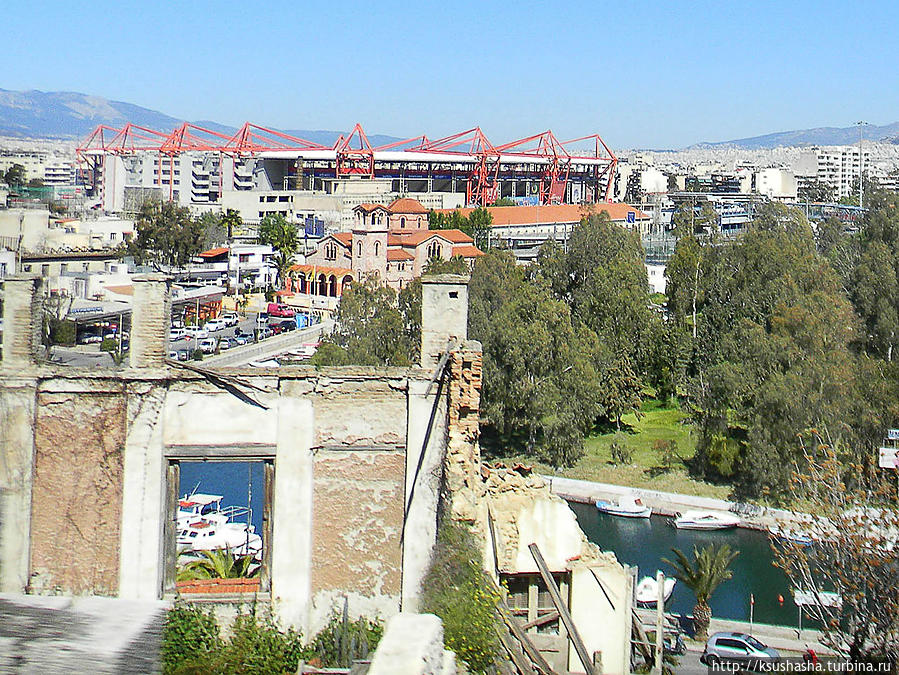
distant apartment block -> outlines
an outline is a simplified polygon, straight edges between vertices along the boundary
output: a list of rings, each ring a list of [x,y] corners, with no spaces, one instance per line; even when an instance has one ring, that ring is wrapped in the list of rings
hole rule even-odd
[[[813,147],[802,151],[796,166],[796,173],[803,181],[814,180],[830,185],[834,190],[837,199],[857,193],[860,172],[871,171],[871,152],[866,148],[860,153],[858,146],[832,146],[830,147]]]

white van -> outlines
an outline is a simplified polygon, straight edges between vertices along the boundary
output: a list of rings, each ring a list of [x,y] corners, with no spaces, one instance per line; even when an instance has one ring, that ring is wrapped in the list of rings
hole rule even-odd
[[[187,326],[184,330],[184,334],[193,339],[200,339],[207,338],[209,335],[208,331],[203,328],[196,326]]]

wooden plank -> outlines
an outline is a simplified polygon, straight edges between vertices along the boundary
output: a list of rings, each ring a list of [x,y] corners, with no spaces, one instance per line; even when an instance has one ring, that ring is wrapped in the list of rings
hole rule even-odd
[[[538,649],[529,638],[516,619],[510,614],[504,612],[504,617],[506,624],[514,636],[519,642],[538,672],[544,675],[556,675],[556,673],[545,659]]]
[[[529,662],[527,662],[522,653],[516,649],[509,636],[503,630],[497,630],[498,635],[503,646],[518,671],[522,675],[533,675],[534,670]]]
[[[647,664],[651,663],[653,658],[652,651],[649,647],[651,643],[649,643],[648,637],[644,630],[641,622],[637,614],[632,611],[632,631],[637,632],[637,641],[633,641],[637,646]]]
[[[167,468],[166,484],[165,519],[163,529],[163,555],[164,563],[163,584],[163,592],[174,590],[176,578],[177,555],[177,518],[180,476],[180,464],[176,462],[169,462]]]
[[[265,591],[270,590],[271,576],[272,552],[273,520],[275,474],[274,461],[265,461],[264,466],[264,479],[263,488],[264,492],[262,521],[263,555],[262,565],[260,573],[260,588]]]
[[[553,611],[538,617],[534,620],[522,625],[522,630],[527,630],[531,628],[541,626],[557,619],[561,616],[557,611]]]
[[[588,653],[569,611],[563,600],[556,584],[536,543],[531,543],[528,547],[536,563],[546,585],[553,603],[560,614],[562,620],[569,634],[569,638],[573,644],[587,675],[595,675],[592,659]]]

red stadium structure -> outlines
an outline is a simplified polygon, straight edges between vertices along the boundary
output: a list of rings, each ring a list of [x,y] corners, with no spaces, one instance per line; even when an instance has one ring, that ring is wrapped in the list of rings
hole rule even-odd
[[[372,146],[361,125],[356,124],[347,136],[341,135],[331,147],[246,122],[233,137],[186,122],[167,134],[128,123],[120,129],[101,125],[75,150],[87,182],[95,186],[106,156],[132,156],[142,153],[157,153],[159,177],[168,168],[171,190],[175,157],[184,152],[212,153],[239,161],[248,159],[291,160],[291,166],[314,178],[438,178],[464,181],[467,205],[485,206],[495,203],[502,196],[501,184],[505,181],[523,181],[535,187],[535,199],[538,204],[583,203],[609,201],[618,159],[597,134],[560,142],[550,130],[501,145],[492,144],[478,127],[433,141],[424,135],[376,147]],[[575,194],[569,187],[574,181],[583,187]]]

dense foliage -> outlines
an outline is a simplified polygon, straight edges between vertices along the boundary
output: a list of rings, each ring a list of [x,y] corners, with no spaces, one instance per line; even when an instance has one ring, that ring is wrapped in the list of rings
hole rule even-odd
[[[294,258],[300,247],[300,241],[297,226],[288,222],[282,214],[267,214],[261,221],[258,230],[258,238],[260,243],[269,245],[273,248],[274,252],[271,262],[277,272],[277,282],[282,285],[290,268],[294,263]],[[231,227],[237,222],[230,217],[225,226]]]
[[[232,625],[227,639],[222,638],[219,626],[211,610],[207,612],[193,604],[178,602],[168,613],[162,635],[162,672],[166,675],[231,675],[237,673],[252,675],[275,675],[296,673],[299,660],[316,662],[325,667],[349,667],[354,659],[364,658],[375,649],[383,633],[383,627],[380,622],[362,618],[350,621],[347,617],[345,608],[343,617],[335,615],[328,624],[309,644],[305,644],[301,633],[291,628],[282,631],[269,614],[260,615],[255,605],[245,612],[240,610]]]
[[[492,214],[483,207],[479,207],[472,210],[466,217],[458,209],[448,213],[438,213],[434,211],[429,212],[429,229],[435,230],[458,229],[472,237],[475,245],[482,250],[487,250],[490,244],[489,237],[491,225],[493,221]]]
[[[141,207],[135,222],[136,236],[128,242],[127,251],[139,265],[151,265],[158,270],[183,267],[196,255],[201,252],[204,239],[204,225],[198,220],[192,217],[188,208],[179,206],[173,202],[146,201]]]
[[[502,648],[498,636],[502,623],[497,610],[500,595],[488,583],[481,566],[481,552],[471,532],[465,524],[447,520],[441,523],[438,539],[430,565],[422,585],[423,593],[421,611],[435,614],[443,620],[444,645],[465,662],[472,674],[491,672],[500,657]]]

